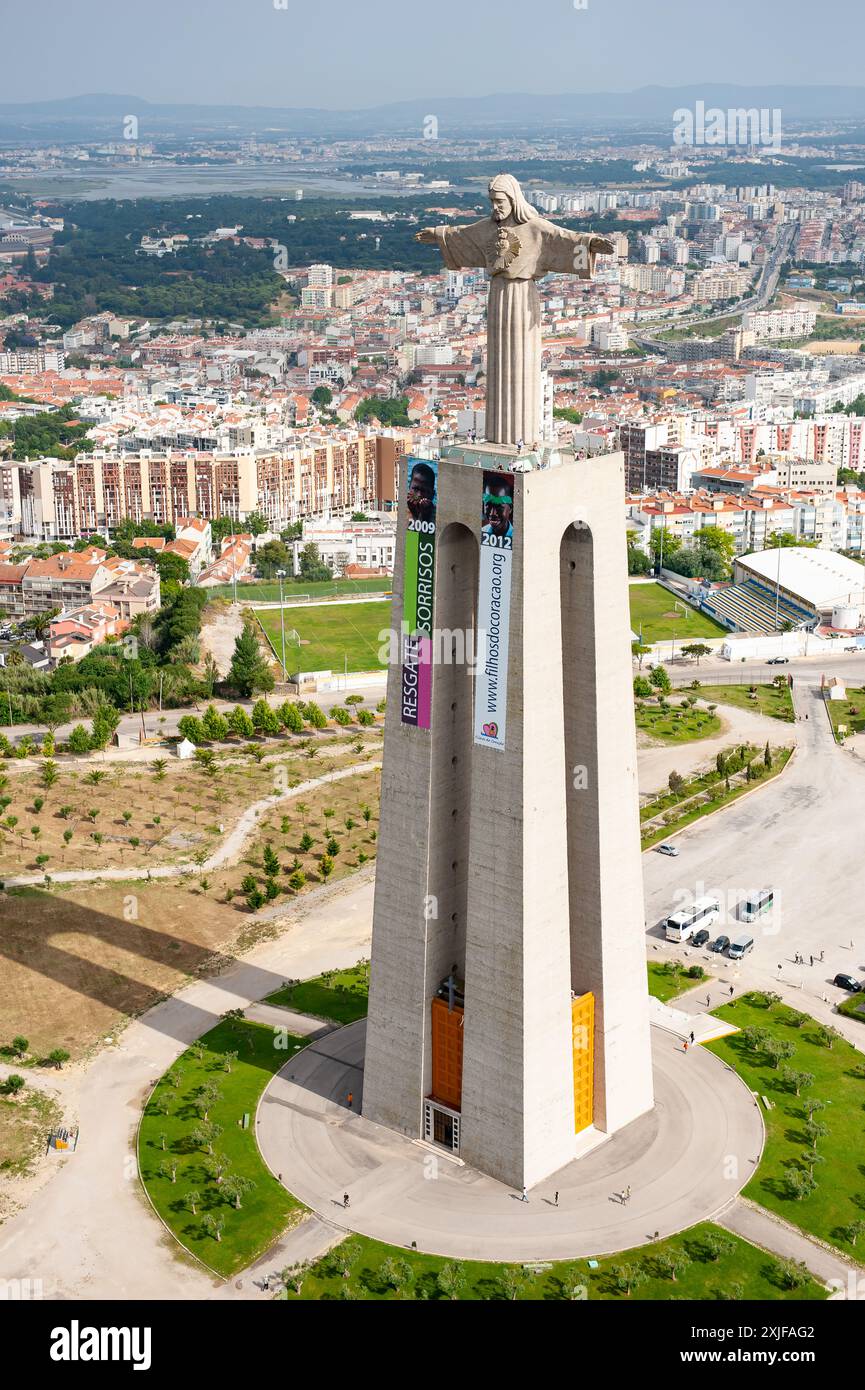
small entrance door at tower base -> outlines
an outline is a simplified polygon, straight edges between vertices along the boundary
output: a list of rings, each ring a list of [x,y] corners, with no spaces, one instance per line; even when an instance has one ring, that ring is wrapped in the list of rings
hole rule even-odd
[[[460,1114],[431,1100],[425,1100],[424,1105],[424,1138],[427,1142],[436,1144],[454,1153],[459,1153],[460,1143]]]

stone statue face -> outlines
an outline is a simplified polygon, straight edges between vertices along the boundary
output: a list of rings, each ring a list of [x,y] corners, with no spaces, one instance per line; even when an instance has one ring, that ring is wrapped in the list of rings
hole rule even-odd
[[[495,220],[499,222],[504,222],[512,213],[512,204],[510,198],[504,191],[498,190],[492,190],[489,195],[492,209],[492,215]]]

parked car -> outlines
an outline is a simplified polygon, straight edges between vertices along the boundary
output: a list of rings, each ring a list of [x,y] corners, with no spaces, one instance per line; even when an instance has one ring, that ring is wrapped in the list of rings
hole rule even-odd
[[[771,665],[784,664],[789,664],[789,657],[778,656],[773,658],[768,659],[767,664]]]
[[[741,959],[753,949],[754,945],[754,938],[747,934],[742,934],[733,940],[729,946],[728,951],[729,958],[736,960]]]
[[[730,938],[726,935],[720,935],[710,944],[709,949],[716,953],[721,953],[725,951],[730,944]]]
[[[692,944],[697,947],[705,946],[709,940],[710,932],[704,928],[695,933],[692,939]]]
[[[663,843],[656,846],[657,852],[664,855],[676,857],[679,853],[679,848],[669,843]]]
[[[852,993],[856,993],[862,991],[862,983],[858,981],[850,975],[845,973],[839,973],[834,978],[833,982],[835,986],[846,990]]]

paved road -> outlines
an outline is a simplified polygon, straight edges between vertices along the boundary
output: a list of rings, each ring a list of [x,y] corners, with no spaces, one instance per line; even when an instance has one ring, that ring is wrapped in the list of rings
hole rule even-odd
[[[142,719],[141,712],[122,716],[118,725],[118,736],[124,739],[138,740],[143,728],[146,737],[154,740],[177,735],[179,719],[189,714],[201,713],[208,703],[213,703],[220,712],[230,712],[238,703],[250,713],[255,700],[228,701],[216,699],[212,702],[202,701],[200,707],[190,707],[158,711],[148,710]],[[356,693],[362,696],[363,706],[373,709],[386,695],[386,681],[384,676],[380,684],[358,686],[354,693],[350,682],[343,690],[336,692],[321,692],[312,697],[287,697],[292,698],[311,698],[327,712],[335,706],[344,704],[346,694]],[[45,725],[22,724],[1,728],[14,741],[18,741],[26,734],[40,738],[45,734]],[[55,735],[59,742],[66,739],[78,723],[88,724],[88,720],[75,719],[55,728]],[[271,704],[278,705],[286,698],[282,694],[269,697]],[[116,758],[122,758],[125,750],[106,750],[109,756],[114,752]],[[156,749],[152,748],[149,756],[158,756]],[[4,708],[0,703],[0,720]]]
[[[731,983],[790,991],[800,1008],[829,1019],[859,1046],[865,1048],[865,1027],[831,1014],[831,1006],[846,996],[830,982],[838,971],[865,974],[865,934],[860,907],[865,880],[861,840],[862,808],[865,803],[865,766],[861,760],[835,744],[817,687],[799,682],[794,687],[798,749],[784,775],[727,809],[696,823],[675,840],[681,852],[675,860],[650,852],[643,859],[649,956],[682,955],[682,947],[666,946],[659,923],[690,894],[717,893],[724,912],[715,929],[730,936],[746,929],[736,916],[736,907],[752,890],[773,887],[777,903],[771,915],[747,928],[757,941],[754,950],[741,965],[702,951],[693,954],[706,959],[714,975]],[[797,951],[807,960],[824,950],[824,963],[795,965]]]

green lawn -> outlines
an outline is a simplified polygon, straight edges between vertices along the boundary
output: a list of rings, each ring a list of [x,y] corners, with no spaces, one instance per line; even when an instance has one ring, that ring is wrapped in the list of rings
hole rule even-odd
[[[826,700],[826,706],[831,724],[836,737],[839,737],[839,726],[845,725],[848,734],[858,733],[865,729],[865,690],[858,688],[854,689],[847,687],[848,700]]]
[[[312,1266],[303,1279],[299,1293],[292,1289],[286,1295],[290,1301],[351,1300],[377,1301],[398,1299],[445,1301],[451,1298],[467,1301],[518,1299],[528,1301],[663,1300],[774,1299],[823,1300],[827,1292],[810,1277],[797,1289],[784,1288],[777,1261],[759,1249],[709,1223],[701,1223],[676,1238],[599,1259],[593,1270],[586,1259],[531,1266],[509,1265],[471,1261],[457,1262],[388,1246],[364,1237],[352,1237]],[[683,1260],[675,1279],[663,1263],[666,1256]],[[628,1294],[627,1273],[638,1271],[634,1289]],[[454,1283],[448,1284],[448,1275],[456,1272]]]
[[[648,963],[648,983],[649,993],[663,1002],[667,1002],[685,992],[709,981],[712,977],[699,965],[687,967],[680,961],[662,962],[653,961]],[[693,975],[687,974],[688,969],[698,972]]]
[[[753,688],[757,699],[752,698],[750,685],[701,685],[699,689],[692,692],[705,702],[727,704],[776,718],[786,722],[794,722],[794,712],[791,692],[786,684],[780,688],[769,684],[758,684]]]
[[[639,636],[642,623],[642,636],[644,644],[650,644],[666,639],[679,638],[696,640],[707,637],[711,638],[723,635],[726,630],[712,619],[688,605],[682,606],[682,600],[677,600],[675,595],[658,584],[630,583],[629,588],[631,629]]]
[[[637,728],[667,743],[683,743],[712,736],[720,732],[721,722],[717,715],[696,707],[663,709],[641,702],[636,709],[636,722]]]
[[[793,1044],[794,1054],[776,1069],[767,1054],[749,1048],[747,1037],[740,1032],[707,1045],[711,1050],[736,1069],[751,1089],[770,1098],[775,1108],[763,1112],[768,1138],[759,1170],[744,1188],[744,1194],[815,1236],[834,1245],[861,1261],[865,1249],[865,1236],[860,1237],[857,1249],[845,1235],[844,1228],[865,1216],[865,1063],[860,1053],[842,1038],[835,1038],[831,1049],[818,1042],[818,1023],[804,1014],[801,1028],[796,1026],[797,1014],[779,1002],[769,1008],[757,1007],[751,994],[715,1011],[717,1016],[742,1028],[755,1027],[766,1030],[775,1039]],[[812,1097],[826,1105],[816,1117],[829,1131],[817,1140],[817,1150],[824,1161],[815,1165],[816,1191],[797,1200],[786,1177],[790,1170],[807,1173],[809,1165],[803,1156],[810,1148],[804,1105]],[[814,1084],[803,1086],[799,1098],[782,1078],[783,1066],[812,1075]]]
[[[146,1106],[139,1132],[139,1163],[142,1182],[158,1213],[180,1243],[217,1273],[227,1278],[242,1269],[273,1244],[301,1207],[266,1169],[258,1150],[254,1129],[256,1105],[267,1084],[305,1039],[282,1035],[285,1046],[275,1046],[275,1030],[243,1020],[225,1019],[198,1041],[203,1054],[197,1059],[195,1045],[184,1053],[160,1081]],[[255,1184],[242,1194],[238,1211],[226,1192],[206,1171],[207,1152],[191,1135],[202,1122],[197,1101],[200,1088],[212,1082],[220,1093],[208,1112],[209,1121],[223,1131],[214,1137],[213,1152],[228,1159],[231,1174]],[[207,1228],[204,1218],[209,1214],[225,1221],[220,1242]],[[160,1173],[161,1164],[176,1159],[176,1181]],[[229,1073],[225,1069],[225,1054],[237,1052]],[[194,1215],[189,1197],[191,1192],[200,1194]],[[245,1112],[249,1115],[249,1128],[240,1127]]]
[[[839,1012],[853,1019],[858,1022],[865,1024],[865,994],[860,993],[851,995],[840,1003],[838,1007]]]
[[[356,580],[310,581],[299,580],[283,580],[283,597],[286,602],[297,601],[308,596],[317,598],[364,593],[390,593],[392,586],[392,576]],[[237,585],[237,600],[248,603],[280,601],[280,586],[277,580],[267,581],[262,580]],[[234,585],[214,586],[208,590],[209,596],[234,599]]]
[[[341,1024],[348,1024],[366,1016],[369,980],[369,961],[362,961],[348,970],[327,972],[321,976],[284,987],[270,995],[265,1002]]]
[[[379,660],[380,632],[389,628],[391,607],[388,601],[354,604],[336,604],[306,608],[285,608],[284,613],[286,640],[286,664],[289,672],[327,670],[338,671],[362,671],[382,669],[387,665]],[[256,616],[273,644],[277,659],[281,660],[281,615],[278,609],[256,609]],[[299,633],[299,641],[290,637],[292,631]]]

